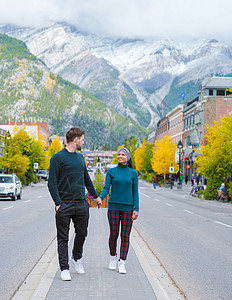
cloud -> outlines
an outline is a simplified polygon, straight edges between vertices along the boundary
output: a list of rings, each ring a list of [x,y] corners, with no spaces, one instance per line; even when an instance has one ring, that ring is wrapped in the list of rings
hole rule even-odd
[[[0,14],[0,23],[12,23],[22,26],[44,26],[59,21],[65,21],[76,26],[81,30],[108,36],[120,37],[143,38],[170,38],[174,39],[211,38],[216,38],[220,40],[230,40],[230,30],[232,26],[232,19],[230,15],[232,4],[231,0],[217,0],[211,1],[207,0],[203,1],[197,0],[136,0],[68,0],[64,1],[58,0],[0,0],[1,9]]]

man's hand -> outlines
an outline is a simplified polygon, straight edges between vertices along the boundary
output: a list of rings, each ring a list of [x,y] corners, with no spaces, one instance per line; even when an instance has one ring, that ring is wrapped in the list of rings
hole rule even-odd
[[[94,200],[98,208],[100,208],[102,204],[102,200],[98,197],[99,198],[95,198]]]
[[[133,211],[132,220],[133,221],[137,219],[138,217],[138,211]]]
[[[56,211],[58,211],[61,205],[57,205],[59,206],[56,206]]]

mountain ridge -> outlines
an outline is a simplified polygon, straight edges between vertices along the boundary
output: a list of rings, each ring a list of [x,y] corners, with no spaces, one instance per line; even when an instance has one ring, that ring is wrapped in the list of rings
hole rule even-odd
[[[6,124],[10,118],[12,121],[31,120],[41,122],[48,122],[50,131],[55,134],[62,135],[72,126],[78,126],[83,127],[86,131],[86,146],[92,149],[104,147],[111,149],[116,148],[118,144],[123,142],[132,135],[139,136],[141,139],[146,136],[147,131],[139,125],[133,122],[130,118],[124,117],[118,114],[111,108],[79,87],[57,75],[53,74],[41,59],[39,59],[28,51],[26,46],[23,42],[0,33],[0,123]]]
[[[0,31],[4,31],[8,34],[19,38],[25,42],[32,53],[43,60],[53,72],[78,85],[97,97],[124,116],[129,116],[138,123],[149,128],[161,117],[160,106],[163,101],[166,112],[183,102],[181,95],[185,90],[186,94],[185,101],[191,101],[197,94],[198,84],[205,76],[217,74],[222,75],[230,74],[232,69],[232,47],[213,39],[204,39],[188,41],[174,41],[166,39],[157,41],[153,40],[131,39],[127,38],[121,39],[113,39],[102,37],[86,32],[82,32],[72,25],[61,22],[41,29],[29,28],[13,28],[1,26]]]

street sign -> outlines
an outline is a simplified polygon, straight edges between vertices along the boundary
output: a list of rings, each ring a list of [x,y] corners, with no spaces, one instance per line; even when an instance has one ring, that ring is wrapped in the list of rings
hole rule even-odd
[[[186,165],[186,169],[190,169],[190,165]]]
[[[169,173],[174,173],[174,167],[169,167]]]
[[[34,169],[38,169],[38,163],[34,163]]]

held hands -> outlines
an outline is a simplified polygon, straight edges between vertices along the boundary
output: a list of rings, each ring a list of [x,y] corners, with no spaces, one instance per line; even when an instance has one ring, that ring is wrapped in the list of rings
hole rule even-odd
[[[95,202],[98,208],[100,208],[102,204],[102,202],[101,198],[97,197],[99,198],[94,199]]]
[[[132,220],[133,221],[137,219],[138,217],[138,211],[133,211]]]

